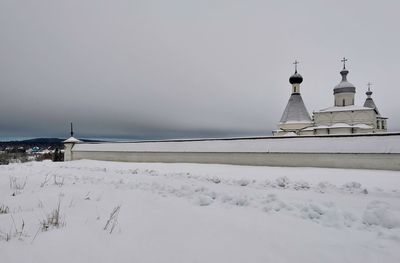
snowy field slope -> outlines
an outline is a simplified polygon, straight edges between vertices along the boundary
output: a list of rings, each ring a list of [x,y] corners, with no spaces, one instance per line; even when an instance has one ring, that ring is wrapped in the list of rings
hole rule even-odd
[[[200,164],[160,164],[104,162],[83,160],[63,163],[38,162],[0,166],[0,262],[97,262],[334,262],[400,262],[400,172],[387,171],[237,166]],[[49,221],[51,213],[60,206],[58,222]],[[117,207],[114,216],[109,215]]]

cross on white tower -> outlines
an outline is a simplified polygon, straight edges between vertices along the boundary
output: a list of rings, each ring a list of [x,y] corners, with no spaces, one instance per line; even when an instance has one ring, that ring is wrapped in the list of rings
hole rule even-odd
[[[72,138],[74,134],[73,129],[73,124],[71,121],[70,126],[70,134]]]

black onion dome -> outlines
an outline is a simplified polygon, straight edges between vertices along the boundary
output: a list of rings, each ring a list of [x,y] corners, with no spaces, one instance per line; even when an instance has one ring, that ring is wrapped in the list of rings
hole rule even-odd
[[[303,77],[296,71],[289,79],[290,84],[301,84],[303,80]]]

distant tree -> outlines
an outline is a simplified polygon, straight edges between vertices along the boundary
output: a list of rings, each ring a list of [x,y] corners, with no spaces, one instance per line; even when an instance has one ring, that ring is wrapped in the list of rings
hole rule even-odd
[[[56,148],[53,154],[53,156],[52,160],[55,162],[59,162],[63,161],[63,155],[59,149],[57,148]]]
[[[1,155],[0,153],[0,165],[5,165],[9,164],[9,159],[7,154],[2,153]]]
[[[51,160],[53,159],[53,155],[50,153],[43,153],[45,154],[41,154],[36,157],[36,161]]]

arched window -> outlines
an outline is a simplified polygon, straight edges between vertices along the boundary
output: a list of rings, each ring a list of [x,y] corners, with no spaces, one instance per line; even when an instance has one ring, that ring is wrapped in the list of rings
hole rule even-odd
[[[343,99],[343,106],[345,106],[345,99]]]

